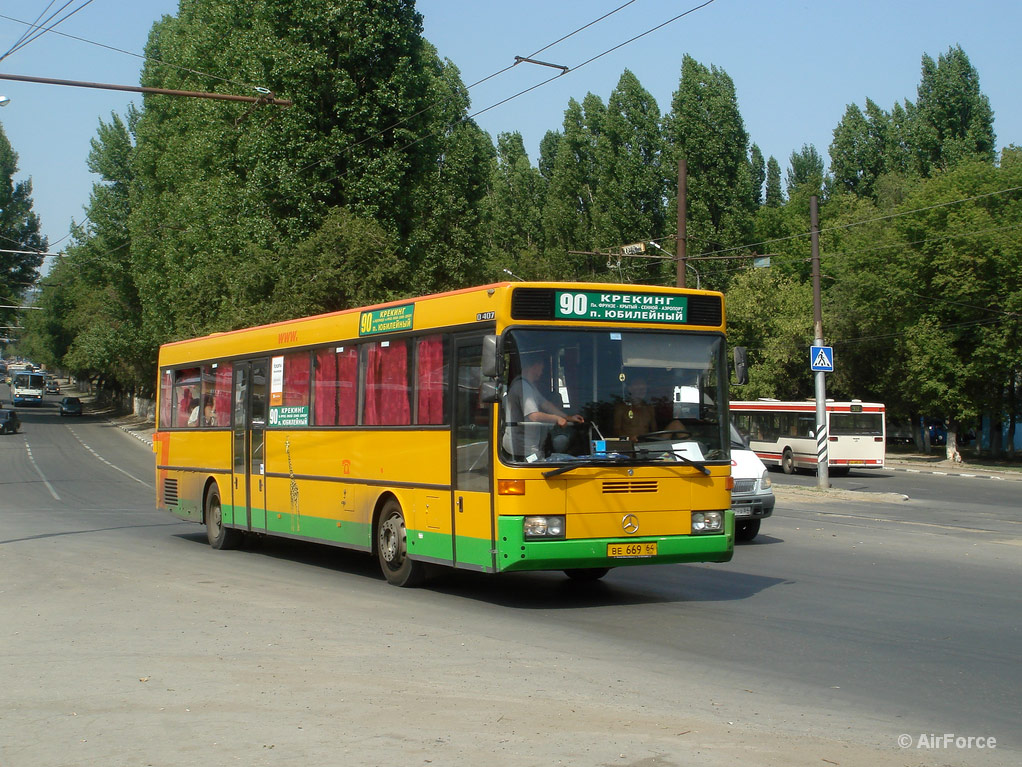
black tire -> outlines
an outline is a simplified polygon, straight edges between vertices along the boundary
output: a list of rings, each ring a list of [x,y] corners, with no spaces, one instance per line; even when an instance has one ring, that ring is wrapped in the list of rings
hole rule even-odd
[[[379,519],[376,534],[376,548],[381,569],[388,582],[398,587],[414,587],[420,585],[425,580],[427,569],[424,563],[412,559],[408,556],[406,524],[400,504],[393,498],[385,503]]]
[[[743,520],[736,523],[735,534],[738,541],[748,542],[754,539],[760,530],[761,520]]]
[[[848,476],[850,472],[850,467],[829,467],[829,476]]]
[[[782,454],[781,463],[781,467],[783,472],[788,475],[795,474],[796,468],[792,453],[790,449],[786,448]]]
[[[610,568],[604,567],[595,567],[591,568],[585,568],[567,569],[563,571],[570,579],[581,582],[594,582],[600,580],[609,572]]]
[[[214,486],[210,490],[206,498],[204,516],[207,532],[207,538],[212,548],[219,550],[224,550],[236,548],[242,540],[242,533],[237,530],[224,527],[222,523],[222,508],[218,489]]]

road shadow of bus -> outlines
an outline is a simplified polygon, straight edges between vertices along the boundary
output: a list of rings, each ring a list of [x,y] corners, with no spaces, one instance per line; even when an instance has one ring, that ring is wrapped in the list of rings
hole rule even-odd
[[[435,566],[423,587],[404,591],[410,595],[423,591],[525,610],[559,610],[642,604],[720,602],[741,600],[788,581],[738,570],[733,562],[622,567],[613,569],[600,581],[574,581],[560,571],[492,574]],[[388,588],[375,557],[367,553],[310,542],[275,537],[265,538],[251,537],[239,547],[242,553],[332,571],[340,576],[351,575],[376,581]],[[204,531],[176,534],[177,538],[208,546]]]

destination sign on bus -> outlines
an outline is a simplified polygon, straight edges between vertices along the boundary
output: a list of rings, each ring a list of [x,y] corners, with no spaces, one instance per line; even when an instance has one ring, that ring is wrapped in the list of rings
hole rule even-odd
[[[652,293],[596,292],[555,291],[555,316],[559,319],[672,323],[683,324],[687,322],[688,296]]]
[[[362,312],[360,316],[359,335],[361,336],[412,329],[413,323],[414,304]]]

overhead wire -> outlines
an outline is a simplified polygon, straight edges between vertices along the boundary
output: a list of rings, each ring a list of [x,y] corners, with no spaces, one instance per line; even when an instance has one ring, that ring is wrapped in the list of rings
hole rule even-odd
[[[61,23],[91,4],[95,0],[85,0],[83,4],[55,22],[49,28],[37,27],[37,31],[23,38],[0,57],[0,61],[15,52],[19,50],[48,32]],[[75,0],[67,0],[62,7],[48,17],[42,24],[49,23],[54,17],[70,5]]]

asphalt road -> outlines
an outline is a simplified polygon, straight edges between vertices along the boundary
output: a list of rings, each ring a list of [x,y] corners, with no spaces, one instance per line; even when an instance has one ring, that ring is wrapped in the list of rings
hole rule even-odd
[[[21,409],[23,432],[0,441],[0,765],[359,764],[570,765],[1017,764],[1022,754],[1022,611],[1019,484],[934,476],[848,477],[871,487],[825,494],[780,483],[776,514],[728,564],[623,568],[596,585],[576,584],[555,573],[497,577],[455,572],[418,591],[390,588],[367,556],[280,540],[244,551],[212,552],[201,528],[153,511],[152,452],[103,419],[60,419],[52,399],[40,410]],[[996,738],[996,747],[919,746],[921,736]]]

